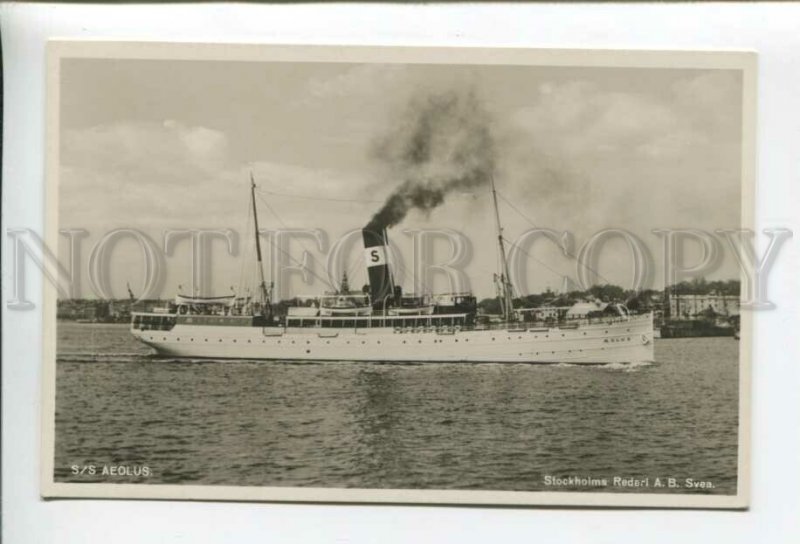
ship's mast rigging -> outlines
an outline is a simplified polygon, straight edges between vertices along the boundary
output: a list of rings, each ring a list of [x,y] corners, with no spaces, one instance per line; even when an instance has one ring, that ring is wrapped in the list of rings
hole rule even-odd
[[[503,316],[506,321],[511,321],[514,319],[513,304],[513,291],[510,281],[510,277],[503,236],[503,229],[501,224],[494,178],[491,176],[491,185],[496,224],[499,248],[499,255],[501,263],[501,268],[498,281],[499,289],[499,299]]]
[[[257,264],[260,281],[261,304],[264,309],[264,315],[271,315],[270,299],[268,289],[266,284],[263,266],[262,254],[259,231],[257,211],[255,196],[255,184],[253,175],[251,171],[250,175],[251,181],[251,198],[254,222],[254,233],[257,257]]]

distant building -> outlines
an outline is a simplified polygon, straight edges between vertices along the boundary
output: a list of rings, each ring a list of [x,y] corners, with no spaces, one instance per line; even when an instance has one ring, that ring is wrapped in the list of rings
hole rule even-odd
[[[131,302],[127,300],[72,299],[59,299],[57,303],[57,319],[89,321],[92,322],[122,322],[126,321],[130,318]]]
[[[675,295],[670,295],[669,300],[669,314],[672,319],[693,319],[704,316],[716,316],[725,317],[738,316],[740,309],[740,301],[739,296],[712,294],[696,295],[689,294]]]
[[[108,318],[110,314],[109,309],[109,303],[104,301],[97,301],[83,307],[83,318],[91,320],[103,320]]]

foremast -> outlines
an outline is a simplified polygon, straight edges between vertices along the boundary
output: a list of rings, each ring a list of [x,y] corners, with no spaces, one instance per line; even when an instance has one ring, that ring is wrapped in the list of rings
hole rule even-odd
[[[491,185],[496,226],[498,241],[500,263],[500,275],[495,277],[498,289],[498,296],[504,320],[508,322],[514,320],[515,316],[513,309],[513,289],[510,280],[510,275],[508,265],[508,261],[506,256],[502,225],[501,225],[496,191],[494,178],[492,175],[491,180]]]
[[[260,299],[261,306],[264,310],[264,314],[267,318],[272,314],[269,290],[266,283],[264,272],[257,212],[255,193],[256,186],[252,172],[250,173],[251,183],[251,201],[253,213],[254,225],[254,231],[257,259],[257,266],[259,274],[260,283],[259,288],[261,300]]]

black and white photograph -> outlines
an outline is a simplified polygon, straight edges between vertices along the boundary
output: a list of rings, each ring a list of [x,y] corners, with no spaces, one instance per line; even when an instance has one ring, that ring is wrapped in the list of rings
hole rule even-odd
[[[288,46],[60,41],[48,44],[47,242],[64,273],[46,288],[42,492],[45,497],[117,497],[281,501],[746,508],[749,500],[749,407],[751,327],[747,307],[759,303],[738,249],[753,220],[755,54],[738,52]]]

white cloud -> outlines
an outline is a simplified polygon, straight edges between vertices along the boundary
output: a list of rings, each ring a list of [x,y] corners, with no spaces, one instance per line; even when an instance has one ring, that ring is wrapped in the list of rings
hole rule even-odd
[[[212,172],[225,163],[227,156],[227,138],[224,133],[204,127],[186,126],[174,120],[166,120],[162,123],[121,123],[64,131],[61,143],[61,161],[63,165],[101,167],[142,174],[141,183],[164,176],[180,177],[201,172]]]
[[[648,243],[656,254],[660,243],[649,231],[659,227],[716,229],[735,227],[739,220],[740,177],[739,154],[738,82],[730,74],[705,72],[686,76],[658,92],[609,90],[597,81],[545,82],[529,105],[521,108],[500,123],[501,151],[500,190],[531,215],[539,226],[568,229],[580,240],[606,227],[627,228]]]
[[[146,226],[150,228],[183,227],[234,227],[244,223],[251,171],[263,192],[276,193],[273,204],[287,217],[294,216],[307,223],[310,216],[315,224],[320,217],[325,217],[328,206],[310,205],[307,199],[342,198],[363,199],[368,178],[365,172],[351,173],[284,163],[260,161],[249,164],[233,164],[228,158],[228,140],[224,133],[204,127],[185,125],[169,119],[161,123],[132,123],[68,130],[62,138],[60,181],[61,225],[105,230],[121,226]],[[335,216],[327,217],[337,224]]]
[[[513,125],[524,133],[536,147],[544,153],[585,160],[589,158],[610,153],[629,155],[631,151],[656,158],[675,158],[706,140],[704,135],[692,125],[691,120],[679,109],[654,97],[632,93],[603,91],[595,84],[583,81],[561,84],[549,83],[541,87],[538,99],[533,105],[519,109],[513,116]]]

